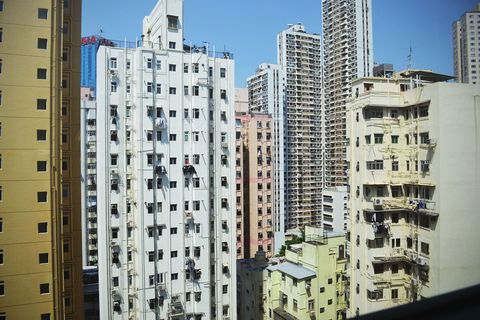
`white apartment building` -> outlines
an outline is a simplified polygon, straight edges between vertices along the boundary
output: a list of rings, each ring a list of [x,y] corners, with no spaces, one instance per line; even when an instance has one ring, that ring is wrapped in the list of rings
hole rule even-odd
[[[83,251],[82,258],[84,266],[96,266],[98,261],[97,217],[97,199],[96,190],[97,186],[96,167],[97,160],[96,141],[96,103],[89,88],[82,88],[81,93],[81,120],[80,124],[81,128],[81,188],[82,212],[82,232],[84,235],[82,249]]]
[[[480,84],[480,3],[478,3],[472,10],[465,12],[463,16],[458,20],[454,22],[452,26],[453,40],[454,66],[454,72],[457,82],[464,83]]]
[[[343,186],[347,184],[346,137],[346,100],[350,96],[353,79],[372,75],[373,67],[372,22],[371,0],[322,0],[323,45],[324,69],[325,115],[325,187]]]
[[[478,229],[480,218],[478,214],[480,189],[479,154],[480,97],[477,86],[440,82],[451,78],[446,76],[418,70],[405,72],[390,78],[363,78],[353,82],[354,96],[348,104],[347,120],[350,144],[348,150],[350,168],[350,230],[348,252],[350,256],[350,299],[349,316],[367,313],[422,299],[480,283],[480,256],[476,254],[480,236]]]
[[[285,153],[284,106],[285,74],[280,65],[263,63],[258,67],[255,74],[247,79],[248,93],[249,111],[255,113],[267,113],[272,116],[273,150],[272,149],[273,172],[273,194],[272,201],[273,211],[272,215],[273,221],[274,240],[273,251],[277,254],[285,241],[285,159],[284,161]]]
[[[277,35],[278,51],[278,63],[283,70],[285,77],[284,133],[285,189],[285,201],[286,229],[300,228],[306,225],[321,226],[321,195],[323,184],[323,168],[322,157],[323,135],[322,106],[322,79],[321,46],[320,35],[306,33],[303,24],[292,25]]]
[[[142,42],[132,46],[127,44],[122,48],[100,46],[97,56],[97,186],[100,317],[106,319],[236,319],[235,207],[234,64],[232,54],[209,52],[209,48],[183,45],[183,0],[160,0],[149,16],[144,18]]]
[[[349,216],[348,205],[348,195],[347,186],[338,186],[323,189],[322,198],[322,219],[323,229],[327,231],[344,232],[348,229]]]

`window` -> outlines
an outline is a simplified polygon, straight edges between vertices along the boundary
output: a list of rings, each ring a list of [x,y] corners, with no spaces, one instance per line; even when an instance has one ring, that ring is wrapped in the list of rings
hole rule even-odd
[[[392,274],[397,274],[398,272],[398,264],[394,263],[396,264],[392,264],[391,269],[392,270]]]
[[[64,38],[69,36],[69,23],[68,21],[64,21],[63,26],[63,32]]]
[[[226,94],[226,90],[225,89],[221,89],[220,91],[220,95],[221,99],[225,100],[227,98]]]
[[[2,0],[0,2],[0,12],[3,12],[4,8],[3,10],[4,6],[4,1]]]
[[[170,211],[173,212],[177,211],[177,205],[175,204],[171,204],[170,207]],[[172,228],[175,229],[175,234],[176,232],[176,228]]]
[[[167,15],[168,23],[168,29],[175,30],[179,29],[178,28],[178,18],[177,16]]]
[[[184,86],[184,95],[188,95],[189,93],[189,87],[188,86]],[[188,114],[187,112],[187,117],[185,118],[188,118]],[[187,110],[188,113],[188,109],[184,109]]]
[[[382,144],[383,142],[383,134],[374,134],[374,140],[375,144]]]
[[[366,162],[367,168],[367,170],[383,170],[383,160],[376,160],[374,161],[368,161]]]
[[[422,132],[424,133],[420,133],[420,143],[423,144],[429,144],[430,142],[429,137],[429,133],[427,132]]]
[[[221,78],[225,78],[226,76],[226,69],[224,68],[220,68],[220,76]]]
[[[48,223],[46,222],[40,222],[42,223],[38,223],[37,227],[38,233],[47,233],[48,229]]]
[[[176,88],[174,87],[170,87],[169,90],[169,94],[174,95],[176,95]]]
[[[427,117],[429,115],[428,110],[428,106],[421,106],[420,109],[420,117]]]
[[[171,258],[175,258],[178,257],[178,251],[171,251]]]
[[[189,67],[188,63],[184,63],[183,67],[184,73],[188,73]]]
[[[169,113],[169,117],[176,117],[176,111],[174,110],[170,110]]]
[[[111,83],[111,92],[113,93],[117,92],[117,82],[113,81]]]
[[[43,192],[37,192],[37,202],[40,203],[46,203],[47,201],[47,192],[45,191],[41,191]]]
[[[37,68],[37,79],[39,79],[43,80],[47,79],[47,69],[41,68]]]
[[[195,96],[199,96],[199,86],[192,86],[192,95]]]
[[[199,132],[192,132],[193,140],[194,141],[199,141]]]
[[[176,134],[170,134],[169,136],[169,140],[172,141],[176,141]]]
[[[398,289],[392,289],[391,292],[391,298],[394,299],[398,299]]]
[[[117,58],[113,57],[111,57],[110,60],[110,69],[117,69]]]
[[[47,49],[47,39],[43,38],[38,38],[37,41],[37,48],[40,49]]]
[[[47,171],[47,161],[37,161],[37,171],[39,172],[43,172]]]
[[[391,244],[392,248],[397,248],[401,246],[401,242],[400,238],[394,238],[396,239],[391,239]]]
[[[153,66],[152,62],[152,58],[147,58],[147,69],[152,69],[152,64]]]
[[[365,139],[366,144],[371,144],[371,135],[367,135],[366,134]]]
[[[111,165],[113,166],[117,166],[118,164],[118,155],[116,154],[111,154]]]
[[[151,82],[147,82],[146,86],[147,88],[147,93],[152,93],[153,91],[153,83]]]
[[[192,66],[192,72],[195,73],[199,73],[199,64],[197,63],[193,63]]]
[[[172,273],[171,278],[171,280],[177,280],[178,278],[178,273]]]
[[[4,281],[0,281],[0,296],[4,296],[5,294],[5,288]]]
[[[200,110],[198,108],[194,108],[192,111],[192,116],[194,119],[198,119],[200,114]]]
[[[161,94],[161,84],[157,84],[156,87],[156,92],[157,94]]]
[[[0,265],[3,265],[4,263],[4,251],[2,250],[0,250]]]
[[[47,264],[48,262],[48,253],[40,253],[39,256],[39,264]]]
[[[391,143],[394,144],[398,144],[399,138],[399,136],[397,135],[392,135],[391,138]]]
[[[380,274],[384,272],[384,264],[373,264],[374,270],[374,274]]]
[[[392,171],[398,171],[399,169],[399,162],[397,161],[392,161]]]
[[[177,186],[177,182],[175,181],[170,181],[169,184],[170,188],[176,188]]]
[[[176,43],[174,42],[169,42],[169,49],[175,49],[176,47]]]
[[[44,8],[39,8],[38,11],[38,19],[48,19],[48,9]]]
[[[169,64],[169,71],[174,72],[176,71],[176,65],[174,64]]]
[[[200,209],[200,201],[196,200],[194,201],[193,202],[193,210],[195,211],[199,211]]]
[[[199,164],[200,160],[200,155],[198,154],[194,154],[193,157],[193,164]]]
[[[37,99],[37,110],[47,110],[47,99]]]
[[[429,244],[425,242],[421,242],[421,253],[425,255],[429,255]]]
[[[40,294],[48,294],[49,292],[49,283],[42,283],[44,284],[40,284]]]

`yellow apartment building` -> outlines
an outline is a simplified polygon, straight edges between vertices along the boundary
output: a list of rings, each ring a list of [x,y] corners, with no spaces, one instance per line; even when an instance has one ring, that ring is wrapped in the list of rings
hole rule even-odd
[[[302,244],[291,245],[285,252],[285,261],[267,267],[264,279],[264,319],[288,320],[345,319],[346,309],[346,288],[348,287],[345,275],[346,265],[345,246],[346,242],[344,233],[324,232],[319,228],[305,226],[305,240]]]
[[[80,103],[79,99],[80,65],[81,0],[2,0],[0,4],[0,319],[83,319],[80,195]]]

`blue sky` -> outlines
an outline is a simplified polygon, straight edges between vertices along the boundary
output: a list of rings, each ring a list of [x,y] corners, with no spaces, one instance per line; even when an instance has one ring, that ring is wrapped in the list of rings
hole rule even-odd
[[[234,53],[236,64],[236,87],[244,87],[246,77],[252,75],[259,64],[263,62],[276,62],[276,34],[285,28],[290,23],[303,22],[307,32],[321,33],[321,0],[197,0],[185,0],[184,11],[185,38],[187,43],[200,44],[206,40],[218,50],[227,50]],[[406,68],[410,45],[413,50],[413,67],[432,69],[437,72],[453,74],[451,25],[457,19],[466,11],[472,9],[479,0],[372,0],[374,49],[374,62],[394,63],[396,70]],[[158,0],[83,0],[83,18],[82,35],[98,34],[101,28],[105,37],[116,40],[126,39],[133,41],[141,35],[143,17],[149,13]]]

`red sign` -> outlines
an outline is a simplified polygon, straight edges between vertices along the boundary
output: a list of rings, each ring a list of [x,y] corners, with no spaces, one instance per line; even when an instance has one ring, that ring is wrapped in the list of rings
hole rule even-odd
[[[82,40],[82,44],[84,45],[91,44],[95,44],[97,42],[97,38],[94,36],[90,36],[92,37],[83,37]]]

